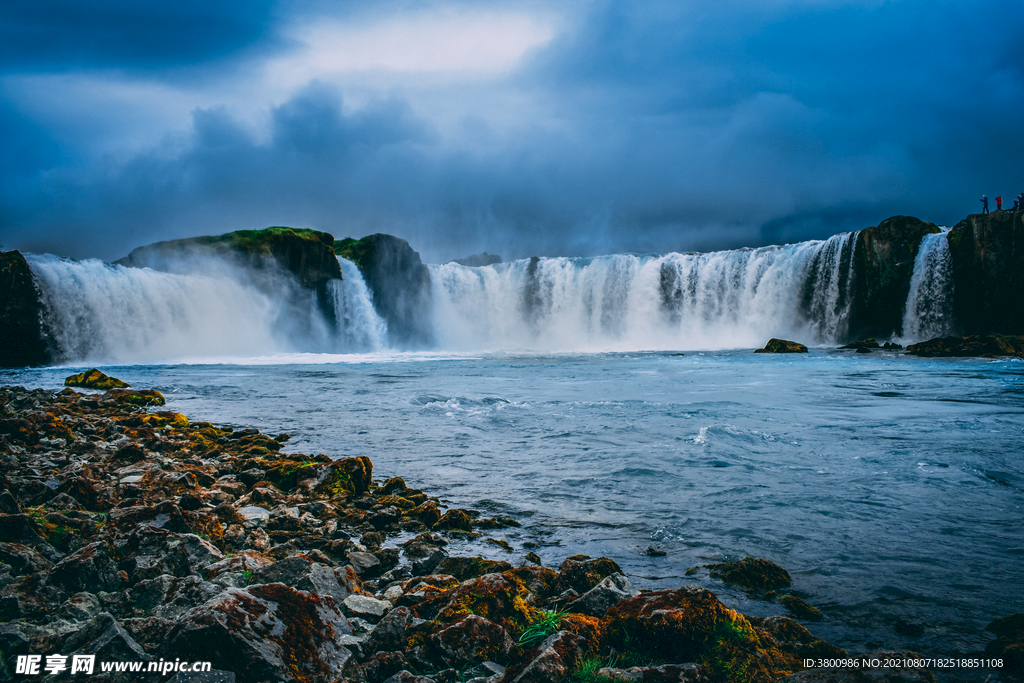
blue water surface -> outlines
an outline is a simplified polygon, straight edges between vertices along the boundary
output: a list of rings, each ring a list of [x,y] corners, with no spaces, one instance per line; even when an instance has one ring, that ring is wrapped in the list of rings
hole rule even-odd
[[[714,590],[728,605],[753,615],[784,614],[781,607],[729,589],[700,571],[685,577],[687,568],[752,555],[772,559],[793,574],[793,592],[824,611],[825,621],[806,624],[813,633],[857,653],[885,645],[939,655],[977,651],[992,637],[982,629],[994,618],[1024,609],[1024,464],[1024,361],[982,359],[924,359],[880,351],[870,354],[814,349],[808,355],[754,355],[751,351],[538,355],[504,353],[467,356],[396,354],[382,356],[266,358],[253,364],[114,366],[103,369],[139,387],[155,387],[166,394],[169,408],[200,420],[292,434],[286,452],[371,456],[376,479],[397,475],[456,506],[519,518],[524,527],[499,533],[517,549],[513,556],[490,546],[489,555],[516,561],[531,548],[549,565],[575,553],[611,556],[641,587],[671,587],[697,582]],[[0,372],[0,383],[57,388],[77,366]],[[664,558],[644,555],[649,546],[666,551]]]

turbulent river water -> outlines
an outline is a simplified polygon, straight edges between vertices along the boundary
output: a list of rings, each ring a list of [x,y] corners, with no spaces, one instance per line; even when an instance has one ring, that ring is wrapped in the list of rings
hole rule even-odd
[[[548,564],[578,552],[615,557],[641,585],[672,587],[691,582],[707,584],[732,606],[751,614],[779,613],[780,608],[731,591],[701,572],[687,578],[687,567],[750,555],[768,557],[793,573],[795,592],[823,610],[827,618],[810,629],[856,653],[885,644],[936,654],[969,652],[985,646],[984,626],[994,618],[1018,610],[1024,598],[1020,569],[1024,553],[1024,473],[1019,446],[1024,438],[1024,362],[1004,360],[925,359],[886,353],[860,354],[819,348],[798,356],[753,354],[750,349],[673,355],[663,352],[536,354],[519,353],[453,354],[380,353],[360,356],[294,355],[240,359],[231,364],[113,365],[104,369],[140,387],[155,387],[166,393],[169,407],[195,418],[294,434],[287,451],[371,456],[377,477],[397,475],[459,506],[520,518],[524,525],[505,534],[521,556],[529,542]],[[57,388],[75,366],[1,372],[0,383]],[[644,555],[649,545],[667,552],[663,558]]]

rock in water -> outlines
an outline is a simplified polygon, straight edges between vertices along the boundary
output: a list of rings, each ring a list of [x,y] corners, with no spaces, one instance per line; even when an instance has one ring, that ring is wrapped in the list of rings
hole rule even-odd
[[[989,357],[1012,356],[1024,359],[1024,336],[979,335],[964,337],[946,337],[934,339],[907,346],[907,354],[925,357]]]
[[[746,557],[739,561],[710,565],[709,574],[713,577],[718,578],[725,583],[734,585],[753,590],[771,590],[789,587],[791,583],[791,578],[787,571],[775,563],[762,558]]]
[[[117,378],[109,376],[95,368],[79,374],[72,375],[66,378],[64,382],[64,386],[104,390],[124,388],[129,388],[131,385]]]
[[[765,347],[761,349],[756,349],[754,353],[807,353],[808,350],[806,346],[796,342],[772,338],[767,343]]]

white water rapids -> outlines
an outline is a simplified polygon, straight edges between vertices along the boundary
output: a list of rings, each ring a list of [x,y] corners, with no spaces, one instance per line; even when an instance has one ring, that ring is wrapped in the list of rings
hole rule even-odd
[[[480,267],[447,264],[430,266],[431,294],[424,313],[434,334],[434,352],[517,351],[575,351],[744,348],[761,346],[770,337],[795,339],[814,345],[833,345],[846,339],[852,299],[855,232],[792,245],[696,254],[638,255],[624,254],[587,258],[534,258]],[[340,258],[344,279],[328,283],[326,313],[309,292],[297,292],[287,278],[260,282],[229,268],[185,274],[124,267],[91,260],[77,262],[46,255],[27,256],[43,306],[44,327],[58,358],[65,362],[171,362],[308,353],[371,353],[389,350],[388,325],[375,311],[371,295],[356,265]],[[904,338],[928,338],[948,331],[949,261],[943,234],[926,237],[917,259],[904,324]]]

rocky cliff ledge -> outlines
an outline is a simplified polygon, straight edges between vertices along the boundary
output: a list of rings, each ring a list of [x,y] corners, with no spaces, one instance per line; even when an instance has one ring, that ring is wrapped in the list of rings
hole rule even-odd
[[[282,227],[272,227],[267,229],[238,231],[216,236],[207,236],[160,242],[135,249],[126,257],[115,263],[135,267],[149,267],[155,270],[177,270],[175,262],[204,254],[211,254],[250,269],[261,270],[274,265],[294,275],[302,286],[312,289],[319,289],[331,279],[340,279],[342,274],[333,249],[334,237],[330,234],[313,230]]]
[[[954,294],[954,312],[962,332],[969,334],[1024,334],[1024,212],[995,211],[989,214],[974,214],[959,222],[948,235],[953,272]]]
[[[371,294],[375,310],[387,323],[390,343],[400,348],[412,348],[428,346],[434,338],[425,314],[429,301],[431,283],[428,267],[423,264],[419,254],[405,240],[386,234],[375,234],[359,239],[348,238],[334,242],[334,249],[337,254],[357,264]]]
[[[50,360],[41,332],[39,296],[34,286],[30,269],[22,254],[17,251],[0,253],[0,367],[17,367],[43,364]]]

